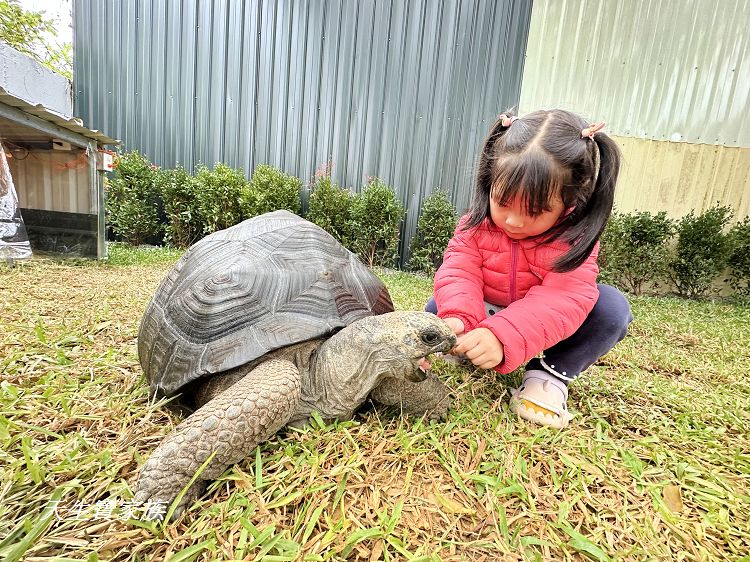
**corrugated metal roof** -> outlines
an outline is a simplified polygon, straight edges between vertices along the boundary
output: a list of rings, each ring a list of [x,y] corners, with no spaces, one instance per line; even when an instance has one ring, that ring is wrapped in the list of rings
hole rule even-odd
[[[522,87],[520,107],[523,113],[540,108],[560,107],[571,110],[593,120],[606,120],[608,132],[617,135],[662,140],[750,147],[750,0],[627,0],[534,0]]]
[[[94,140],[103,145],[108,145],[119,144],[120,141],[114,139],[96,130],[89,129],[83,125],[83,121],[77,117],[68,118],[44,107],[38,104],[36,105],[30,103],[9,93],[0,86],[0,103],[17,108],[29,114],[39,118],[89,139]]]

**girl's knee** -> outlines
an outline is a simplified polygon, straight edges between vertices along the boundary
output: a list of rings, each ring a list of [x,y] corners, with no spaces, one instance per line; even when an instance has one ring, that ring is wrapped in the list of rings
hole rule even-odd
[[[434,314],[437,314],[437,306],[434,297],[430,297],[428,301],[425,306],[424,311],[427,312]]]
[[[600,295],[592,313],[601,319],[600,321],[608,326],[614,331],[618,331],[621,335],[620,339],[624,337],[628,326],[633,319],[630,304],[624,294],[617,289],[609,285],[599,284],[598,287]]]

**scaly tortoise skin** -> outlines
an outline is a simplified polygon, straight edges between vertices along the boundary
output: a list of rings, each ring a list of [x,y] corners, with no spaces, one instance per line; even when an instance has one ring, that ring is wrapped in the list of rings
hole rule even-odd
[[[304,426],[314,411],[325,420],[349,419],[368,397],[384,405],[399,405],[406,413],[442,418],[450,404],[449,391],[434,375],[421,372],[418,362],[431,353],[450,351],[457,339],[445,323],[430,313],[394,311],[388,291],[379,279],[323,229],[286,211],[272,212],[208,236],[192,246],[167,275],[145,311],[138,336],[139,360],[154,397],[173,397],[192,413],[164,439],[143,466],[135,490],[135,501],[171,503],[209,457],[214,456],[178,504],[175,517],[196,499],[208,481],[217,478],[226,468],[248,456],[260,444],[286,425]]]

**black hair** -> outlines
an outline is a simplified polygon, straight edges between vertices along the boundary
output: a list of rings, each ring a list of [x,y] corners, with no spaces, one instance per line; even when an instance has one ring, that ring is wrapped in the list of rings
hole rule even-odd
[[[474,194],[465,229],[476,227],[490,217],[490,202],[492,198],[502,206],[519,196],[526,206],[527,215],[534,216],[548,210],[553,198],[560,196],[566,209],[574,209],[540,237],[540,243],[560,240],[570,244],[571,248],[553,264],[554,270],[560,272],[570,271],[580,266],[590,255],[607,223],[612,210],[615,187],[620,167],[621,154],[614,141],[602,132],[596,133],[593,139],[580,135],[590,124],[581,117],[568,111],[556,109],[537,111],[516,119],[509,125],[509,112],[498,118],[491,128],[484,142],[478,165]]]

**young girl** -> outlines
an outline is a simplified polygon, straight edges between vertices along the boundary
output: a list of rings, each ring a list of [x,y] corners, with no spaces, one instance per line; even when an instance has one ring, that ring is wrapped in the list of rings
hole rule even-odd
[[[471,211],[461,219],[434,280],[434,297],[425,308],[446,320],[459,339],[452,353],[465,356],[477,367],[509,373],[528,361],[522,385],[512,393],[510,407],[519,417],[556,428],[566,427],[572,416],[567,411],[568,384],[624,337],[632,317],[627,299],[614,287],[596,284],[598,241],[611,212],[615,185],[620,165],[619,149],[601,130],[604,124],[590,124],[578,116],[563,109],[533,112],[521,118],[502,114],[491,128],[481,154]]]

